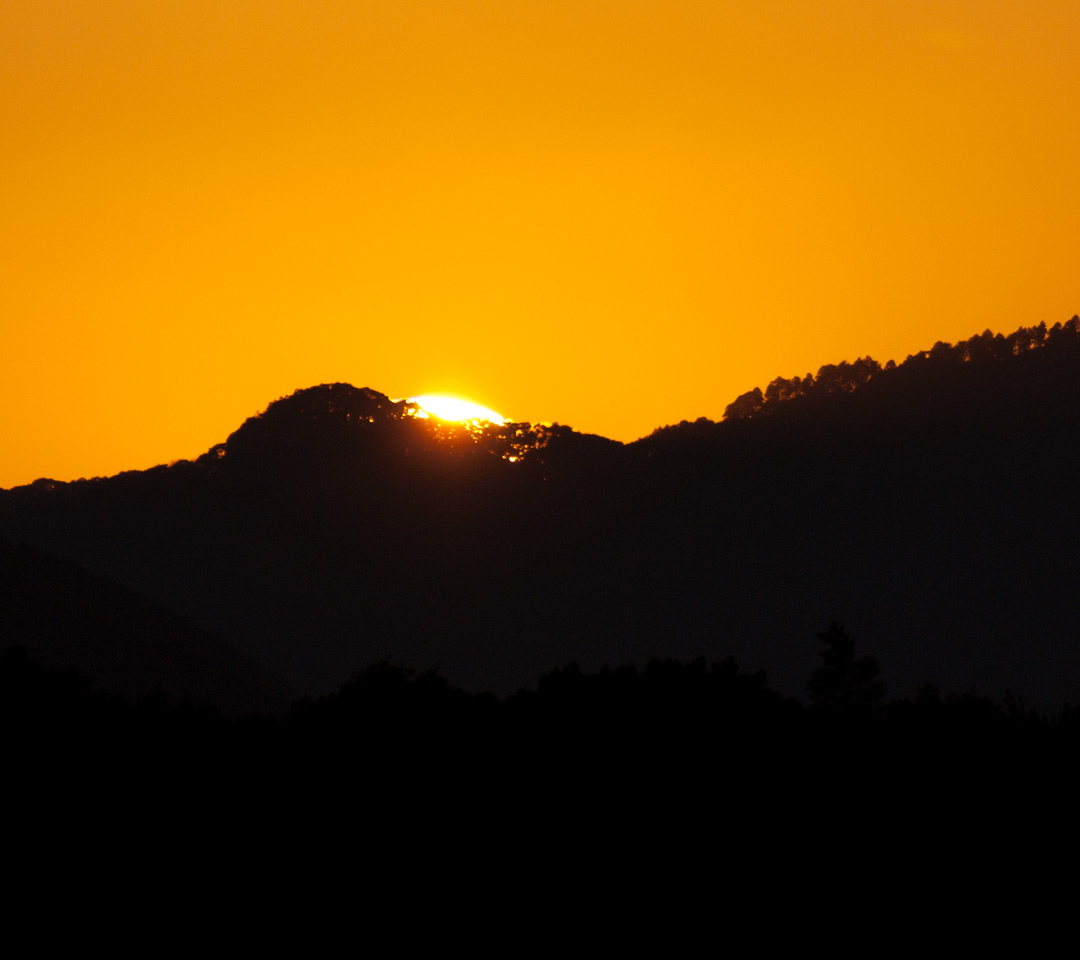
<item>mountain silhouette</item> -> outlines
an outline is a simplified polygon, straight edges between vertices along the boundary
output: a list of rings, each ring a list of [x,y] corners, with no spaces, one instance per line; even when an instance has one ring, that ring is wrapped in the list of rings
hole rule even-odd
[[[45,480],[0,493],[0,535],[37,568],[57,563],[83,582],[116,585],[183,627],[187,677],[175,666],[140,674],[187,693],[198,673],[218,677],[206,695],[238,703],[255,687],[298,695],[335,691],[357,669],[380,660],[433,669],[464,689],[511,692],[560,665],[576,661],[585,670],[658,658],[734,658],[785,694],[801,694],[817,662],[815,638],[829,622],[843,621],[898,696],[931,681],[947,691],[1013,692],[1052,709],[1080,694],[1080,618],[1073,597],[1080,564],[1080,425],[1080,319],[937,346],[893,365],[863,358],[752,391],[730,404],[722,421],[684,421],[627,445],[558,425],[464,425],[419,418],[412,404],[342,383],[310,387],[278,400],[197,460],[69,484]],[[33,608],[49,609],[49,576],[42,573],[20,615],[19,642],[34,650]],[[118,655],[74,664],[106,686],[130,688]],[[135,639],[148,661],[170,662],[156,627]],[[99,648],[110,647],[108,618],[88,613]]]

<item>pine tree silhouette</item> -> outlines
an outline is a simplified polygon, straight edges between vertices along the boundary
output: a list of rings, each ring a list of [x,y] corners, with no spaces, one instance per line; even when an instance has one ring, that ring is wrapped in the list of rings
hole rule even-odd
[[[822,662],[814,671],[806,687],[813,706],[831,711],[846,711],[870,709],[880,704],[886,694],[886,686],[879,678],[880,671],[876,658],[864,657],[856,660],[854,656],[854,643],[843,627],[834,622],[827,631],[817,635],[825,647],[820,652]]]

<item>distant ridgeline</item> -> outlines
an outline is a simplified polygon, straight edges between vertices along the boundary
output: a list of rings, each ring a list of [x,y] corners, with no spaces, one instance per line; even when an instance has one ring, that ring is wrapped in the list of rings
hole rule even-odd
[[[751,420],[812,410],[816,413],[825,407],[836,411],[836,398],[857,392],[867,411],[894,400],[897,395],[942,385],[946,395],[933,394],[936,400],[954,401],[991,379],[1019,379],[1040,370],[1072,372],[1080,355],[1080,315],[1064,323],[1021,328],[1008,336],[990,334],[989,330],[951,346],[939,339],[931,349],[914,353],[898,366],[892,359],[883,366],[870,356],[863,356],[851,363],[825,364],[816,376],[808,373],[805,377],[775,378],[763,392],[757,387],[737,397],[724,409],[724,421]],[[715,421],[700,416],[696,421],[685,421],[655,430],[646,440],[661,440],[694,427],[700,438],[702,430],[716,426]],[[794,407],[786,406],[793,401],[801,402]]]
[[[307,448],[320,443],[331,445],[359,439],[389,442],[404,453],[419,456],[430,453],[442,456],[492,456],[514,461],[534,455],[555,437],[572,432],[567,427],[521,423],[497,424],[485,421],[451,422],[423,416],[417,404],[407,400],[394,401],[371,388],[357,388],[343,382],[302,389],[271,404],[263,413],[250,418],[222,444],[210,451],[215,457],[260,455],[272,449]]]
[[[726,407],[723,420],[742,420],[771,415],[777,412],[782,404],[795,400],[816,401],[861,390],[873,383],[875,389],[903,389],[916,386],[919,381],[929,381],[946,377],[976,377],[990,373],[1017,376],[1041,366],[1067,366],[1075,364],[1080,348],[1080,315],[1048,329],[1045,322],[1036,327],[1020,328],[1008,336],[992,334],[989,330],[953,345],[940,341],[931,348],[912,355],[899,365],[890,359],[884,366],[869,356],[822,366],[817,373],[788,379],[777,377],[763,391],[757,387],[739,396]],[[969,371],[958,371],[960,365],[970,365]],[[711,422],[699,417],[698,423]]]
[[[335,691],[355,671],[380,660],[434,669],[463,689],[510,692],[571,661],[588,670],[658,658],[736,660],[784,694],[802,694],[816,658],[815,637],[828,622],[844,622],[898,697],[928,682],[957,693],[1020,694],[1049,709],[1080,702],[1080,610],[1074,600],[1080,562],[1080,318],[946,345],[882,366],[869,358],[823,367],[815,376],[776,380],[731,402],[722,421],[682,422],[627,445],[557,425],[451,423],[418,417],[414,404],[342,383],[307,388],[275,402],[197,460],[66,484],[45,480],[0,493],[2,645],[17,642],[52,670],[73,666],[113,689],[160,688],[244,704]]]

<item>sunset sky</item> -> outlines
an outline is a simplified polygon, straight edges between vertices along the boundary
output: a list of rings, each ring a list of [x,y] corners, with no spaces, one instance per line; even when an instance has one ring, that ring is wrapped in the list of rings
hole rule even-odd
[[[756,385],[869,353],[881,362],[983,331],[1065,321],[1080,309],[1080,4],[1072,0],[260,0],[7,0],[0,4],[0,486],[115,473],[200,454],[277,397],[316,383],[345,381],[400,397],[448,390],[474,399],[518,420],[552,420],[626,441],[683,418],[720,417],[731,399]]]

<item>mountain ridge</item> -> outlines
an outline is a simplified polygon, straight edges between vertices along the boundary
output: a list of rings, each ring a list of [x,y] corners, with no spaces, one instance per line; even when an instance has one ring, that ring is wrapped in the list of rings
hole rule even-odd
[[[122,584],[225,644],[274,688],[310,695],[334,689],[355,670],[380,659],[440,670],[463,688],[510,691],[571,660],[586,669],[659,657],[735,659],[750,670],[765,669],[778,690],[798,694],[814,660],[813,636],[834,619],[846,622],[898,693],[930,681],[948,690],[1022,693],[1054,707],[1080,696],[1080,619],[1070,596],[1080,564],[1076,486],[1080,479],[1080,319],[935,347],[889,368],[865,360],[768,388],[718,421],[683,421],[627,445],[555,424],[458,425],[409,417],[406,402],[342,383],[307,388],[273,402],[196,460],[65,484],[42,480],[0,494],[0,534]]]

